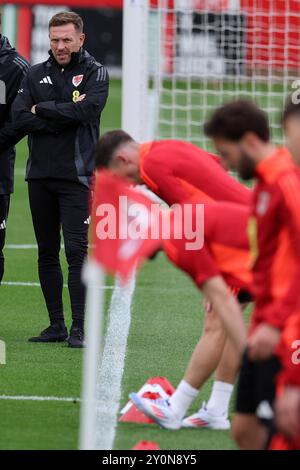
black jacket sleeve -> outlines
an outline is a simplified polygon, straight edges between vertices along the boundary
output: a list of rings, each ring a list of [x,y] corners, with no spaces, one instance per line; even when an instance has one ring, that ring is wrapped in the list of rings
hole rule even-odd
[[[26,67],[26,63],[24,60],[22,66],[20,67],[12,63],[13,70],[12,71],[12,79],[7,83],[6,90],[6,104],[4,105],[5,109],[4,114],[7,117],[1,122],[0,129],[0,153],[4,152],[7,149],[14,146],[17,143],[25,136],[24,132],[20,132],[15,129],[12,122],[11,111],[11,107],[14,100],[16,96],[21,83],[27,72],[29,68],[29,63]]]
[[[16,98],[12,106],[12,117],[14,128],[17,132],[22,132],[26,134],[36,132],[55,133],[58,131],[58,127],[53,123],[34,114],[31,111],[32,106],[36,104],[32,96],[30,85],[30,71],[25,77],[22,82]]]
[[[36,107],[37,116],[49,119],[61,124],[85,124],[94,120],[102,111],[107,101],[109,84],[109,78],[106,69],[102,66],[94,66],[90,75],[81,94],[87,94],[84,100],[79,102],[59,103],[52,101],[39,103]]]
[[[24,136],[25,138],[26,133],[22,132],[16,131],[11,121],[10,122],[6,122],[4,126],[0,129],[0,154],[2,153],[9,148],[14,147]]]

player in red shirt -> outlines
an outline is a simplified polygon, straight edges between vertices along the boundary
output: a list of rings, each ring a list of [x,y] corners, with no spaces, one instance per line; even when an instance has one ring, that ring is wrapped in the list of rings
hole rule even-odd
[[[276,354],[281,334],[288,318],[300,310],[299,284],[300,274],[300,174],[288,150],[284,148],[275,148],[271,143],[268,123],[265,114],[250,101],[237,101],[223,106],[217,110],[205,127],[206,134],[212,137],[217,148],[229,167],[235,168],[244,179],[256,178],[257,182],[253,193],[252,212],[248,229],[253,259],[253,291],[255,302],[255,307],[252,318],[248,348],[245,354],[241,370],[237,395],[237,413],[234,424],[234,437],[242,449],[259,449],[263,447],[268,435],[267,427],[273,417],[272,405],[275,397],[275,381],[280,368],[280,363]]]
[[[106,133],[100,138],[96,153],[96,168],[108,167],[114,172],[129,179],[138,184],[146,184],[149,188],[169,205],[195,200],[200,203],[205,203],[217,201],[228,201],[248,206],[251,198],[251,191],[232,178],[222,166],[219,158],[187,142],[171,140],[144,143],[140,144],[133,140],[128,134],[121,130]],[[232,393],[238,359],[230,346],[226,347],[226,352],[222,355],[223,348],[226,338],[223,327],[218,318],[213,311],[206,315],[204,333],[196,347],[193,357],[196,371],[198,357],[203,357],[203,362],[198,370],[199,380],[199,386],[214,372],[217,358],[223,357],[216,374],[216,378],[208,405],[208,409],[223,420],[223,426],[230,426],[227,417],[229,400]],[[184,383],[181,388],[184,402],[185,394],[198,393],[196,389]],[[211,425],[207,416],[207,426]],[[200,427],[206,427],[205,423]]]
[[[224,323],[224,327],[239,352],[245,347],[246,334],[241,312],[236,301],[230,291],[229,287],[237,289],[241,299],[245,299],[251,281],[249,245],[246,230],[249,214],[249,209],[243,206],[232,203],[211,203],[204,206],[204,244],[201,249],[193,250],[189,249],[190,237],[185,236],[176,238],[176,217],[173,218],[173,228],[170,240],[164,241],[164,248],[171,261],[179,268],[187,273],[194,281],[197,286],[214,306],[214,310]],[[197,371],[202,369],[202,361],[206,361],[204,356],[198,355],[196,359],[192,357],[183,379],[169,400],[149,400],[134,393],[130,394],[130,398],[140,410],[162,427],[170,429],[178,429],[182,427],[204,428],[208,413],[203,409],[189,417],[184,419],[186,412],[195,399],[199,388],[210,376],[201,377]],[[210,427],[217,429],[227,429],[226,421],[218,416],[210,415]],[[194,207],[193,222],[198,217],[195,205]],[[186,392],[183,400],[181,390],[182,386]],[[184,214],[179,225],[184,226]],[[237,362],[236,373],[238,368]]]
[[[100,138],[96,153],[96,168],[108,167],[120,176],[131,179],[138,184],[145,184],[156,194],[170,206],[176,203],[181,203],[194,197],[200,202],[226,201],[249,205],[251,200],[251,191],[230,176],[223,167],[219,158],[188,142],[169,140],[156,141],[140,144],[133,140],[128,134],[121,130],[115,130],[107,133]]]
[[[275,406],[276,414],[276,427],[279,432],[275,434],[271,440],[269,449],[274,450],[300,450],[300,312],[288,319],[282,335],[279,349],[279,353],[283,367],[282,371],[279,375],[277,382],[277,397]],[[293,101],[293,96],[290,96],[287,100],[283,115],[283,126],[287,143],[296,164],[300,167],[300,104]]]

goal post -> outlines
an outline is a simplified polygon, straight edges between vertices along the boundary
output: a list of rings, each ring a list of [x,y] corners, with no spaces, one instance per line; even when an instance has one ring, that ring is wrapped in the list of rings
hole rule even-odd
[[[131,54],[131,59],[141,81],[134,86],[131,78],[131,90],[136,99],[140,100],[142,113],[139,119],[140,135],[146,138],[175,138],[189,140],[209,150],[211,143],[203,135],[203,124],[214,108],[225,102],[240,97],[252,99],[268,113],[275,143],[282,142],[280,115],[287,95],[293,92],[293,83],[299,78],[300,66],[300,6],[298,0],[126,0],[125,5],[123,99],[123,127],[127,130],[130,119],[128,113],[136,116],[137,104],[126,90],[127,69],[125,56]],[[139,4],[140,18],[130,27],[134,29],[134,46],[128,47],[126,23],[127,11],[134,4]]]
[[[146,140],[148,110],[148,66],[147,62],[148,54],[148,0],[124,0],[123,21],[122,71],[122,128],[130,134],[135,140]]]

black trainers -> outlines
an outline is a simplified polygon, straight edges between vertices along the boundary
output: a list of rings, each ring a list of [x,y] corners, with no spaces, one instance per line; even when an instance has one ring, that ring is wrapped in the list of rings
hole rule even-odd
[[[67,344],[68,342],[69,347],[76,348],[81,348],[85,347],[84,338],[84,332],[82,328],[72,326],[70,331],[70,335],[67,339]]]
[[[29,338],[28,342],[39,342],[43,343],[54,342],[61,342],[65,341],[68,336],[68,334],[67,330],[65,326],[60,324],[53,324],[41,332],[39,336]]]

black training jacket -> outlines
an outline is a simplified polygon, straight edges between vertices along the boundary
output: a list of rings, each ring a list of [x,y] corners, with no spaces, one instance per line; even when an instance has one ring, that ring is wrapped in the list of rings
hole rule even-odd
[[[109,83],[108,74],[104,66],[98,63],[86,50],[82,49],[77,53],[73,53],[71,61],[65,68],[58,65],[51,52],[48,60],[32,67],[23,81],[17,97],[13,105],[12,111],[13,119],[16,130],[28,133],[29,157],[27,164],[26,179],[59,178],[78,181],[88,187],[94,168],[94,149],[99,137],[100,116],[107,100]],[[76,102],[76,98],[81,94],[86,94],[84,101]],[[31,112],[32,105],[36,105],[36,115]]]
[[[5,36],[0,36],[0,103],[0,190],[0,194],[9,194],[13,192],[14,173],[15,151],[14,145],[26,134],[24,132],[16,131],[12,123],[10,113],[12,104],[16,96],[21,83],[29,68],[29,63],[21,56],[17,52],[10,44],[8,40]]]

